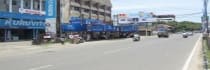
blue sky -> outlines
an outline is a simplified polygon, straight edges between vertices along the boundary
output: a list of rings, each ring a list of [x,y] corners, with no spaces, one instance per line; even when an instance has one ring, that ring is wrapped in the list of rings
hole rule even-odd
[[[203,0],[111,0],[113,5],[112,11],[113,9],[113,14],[122,13],[134,14],[138,14],[139,11],[149,12],[153,12],[155,14],[173,14],[177,15],[177,21],[188,21],[201,22],[201,18],[200,20],[202,14],[200,14],[188,16],[182,14],[189,14],[198,12],[202,12],[203,6]]]

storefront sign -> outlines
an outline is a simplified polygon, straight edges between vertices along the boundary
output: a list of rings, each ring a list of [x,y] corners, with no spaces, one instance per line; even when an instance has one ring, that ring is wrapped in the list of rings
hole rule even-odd
[[[57,7],[57,3],[56,5],[57,1],[56,3],[57,0],[46,0],[46,17],[49,18],[56,18],[57,13],[56,15],[57,11],[57,9],[56,11]]]
[[[4,26],[10,28],[18,28],[31,29],[44,29],[45,27],[45,26],[44,22],[38,21],[30,21],[16,20],[0,20],[1,24],[0,22],[0,26]]]
[[[46,13],[43,11],[36,10],[26,9],[19,8],[19,12],[22,13],[35,14],[41,15],[45,15]]]

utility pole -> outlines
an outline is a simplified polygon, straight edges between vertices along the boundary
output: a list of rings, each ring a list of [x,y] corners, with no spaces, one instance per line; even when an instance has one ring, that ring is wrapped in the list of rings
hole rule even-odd
[[[60,1],[62,0],[57,0],[57,12],[56,23],[57,37],[61,37],[62,32],[61,25],[61,2]]]
[[[208,4],[208,0],[204,0],[204,8],[203,15],[205,22],[204,21],[206,32],[207,30],[207,35],[209,35],[209,31],[208,26],[209,26],[208,21],[209,23],[208,19],[209,21],[208,16],[208,12],[207,8]]]

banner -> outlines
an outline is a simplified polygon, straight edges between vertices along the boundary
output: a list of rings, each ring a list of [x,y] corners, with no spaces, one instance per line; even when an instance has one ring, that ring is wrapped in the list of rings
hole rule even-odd
[[[46,9],[45,7],[46,11],[46,20],[45,25],[46,23],[46,28],[45,32],[48,33],[53,34],[53,35],[57,34],[56,31],[56,23],[57,9],[57,0],[46,0],[46,5],[45,3],[46,7],[45,5]]]
[[[43,21],[33,21],[19,20],[5,20],[1,19],[0,22],[0,27],[11,28],[16,28],[29,29],[45,29],[45,25]]]

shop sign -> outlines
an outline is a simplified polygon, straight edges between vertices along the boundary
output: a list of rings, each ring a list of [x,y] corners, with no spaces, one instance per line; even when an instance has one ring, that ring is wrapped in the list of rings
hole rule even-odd
[[[43,11],[35,10],[27,9],[19,8],[19,12],[22,13],[35,14],[41,15],[45,15],[45,12]]]
[[[32,28],[37,29],[35,28],[40,29],[44,29],[45,27],[45,26],[44,22],[38,21],[30,21],[16,20],[0,20],[1,24],[1,26],[6,26],[12,28],[29,28],[34,29]]]

